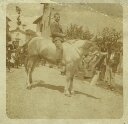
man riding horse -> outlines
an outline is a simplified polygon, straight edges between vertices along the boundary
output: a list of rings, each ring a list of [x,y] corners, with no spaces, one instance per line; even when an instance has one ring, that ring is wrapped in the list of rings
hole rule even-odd
[[[32,84],[33,86],[32,74],[38,62],[42,59],[44,59],[50,63],[59,65],[58,64],[60,63],[64,66],[66,67],[66,85],[65,83],[64,93],[66,96],[70,96],[75,94],[73,87],[73,83],[74,75],[76,72],[83,55],[85,55],[89,53],[90,49],[95,48],[97,48],[96,44],[91,41],[87,40],[71,40],[67,42],[64,42],[64,39],[66,35],[64,34],[60,25],[59,24],[60,16],[57,12],[54,16],[55,22],[51,24],[51,33],[53,38],[53,42],[52,44],[51,39],[45,37],[36,37],[31,40],[28,44],[28,53],[27,62],[25,65],[25,67],[27,75],[27,79],[26,84],[27,82],[27,88],[31,88]],[[100,51],[98,49],[98,51],[100,55]],[[63,46],[62,44],[63,42]],[[95,64],[97,64],[96,62]],[[93,66],[95,66],[94,64]],[[100,57],[99,58],[100,60]]]
[[[55,22],[52,23],[50,27],[51,31],[51,35],[53,39],[53,43],[55,44],[56,48],[56,61],[57,65],[61,62],[63,49],[62,43],[64,42],[64,37],[67,35],[63,33],[61,25],[59,23],[60,17],[59,13],[55,13],[54,16]]]

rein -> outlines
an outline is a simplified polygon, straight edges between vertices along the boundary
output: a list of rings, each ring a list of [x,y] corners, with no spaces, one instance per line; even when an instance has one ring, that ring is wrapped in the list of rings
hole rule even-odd
[[[93,60],[95,56],[97,56],[98,51],[97,53],[93,54],[93,56],[88,63],[88,66],[92,60]]]
[[[75,45],[70,42],[68,40],[67,43],[68,43],[72,46],[74,47],[75,51],[76,50],[80,57],[81,57],[81,55],[79,49],[75,46],[74,46]]]

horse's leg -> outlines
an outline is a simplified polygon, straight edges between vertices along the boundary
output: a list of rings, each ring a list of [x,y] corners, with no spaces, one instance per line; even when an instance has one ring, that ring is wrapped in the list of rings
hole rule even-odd
[[[32,74],[34,70],[34,69],[36,66],[41,60],[41,58],[39,57],[35,57],[34,60],[30,73],[29,77],[31,81],[31,83],[30,81],[31,85],[33,85],[32,78]]]
[[[28,57],[26,57],[25,60],[25,65],[24,63],[25,68],[26,73],[28,69]]]
[[[73,89],[73,83],[74,75],[77,71],[78,66],[77,65],[75,66],[74,67],[72,71],[70,80],[70,84],[69,88],[71,95],[75,95],[75,93]]]
[[[27,88],[30,88],[32,80],[31,75],[31,71],[34,61],[34,57],[33,56],[28,58],[28,63],[26,69],[27,67]]]
[[[65,75],[66,73],[66,68],[67,67],[63,66],[61,72],[62,75]]]
[[[66,81],[65,90],[64,91],[66,96],[71,96],[69,90],[70,77],[70,72],[67,71],[66,74]]]
[[[68,63],[66,66],[66,79],[65,92],[66,97],[67,96],[71,96],[70,91],[69,93],[70,87],[70,85],[72,77],[73,65],[73,63]]]
[[[75,95],[75,93],[73,89],[73,84],[74,74],[71,76],[69,89],[71,94],[71,95]]]
[[[27,86],[29,89],[32,84],[33,84],[32,79],[32,74],[34,70],[35,67],[41,59],[40,58],[36,56],[37,57],[29,57],[28,59],[28,63],[27,68],[28,66],[27,71]]]

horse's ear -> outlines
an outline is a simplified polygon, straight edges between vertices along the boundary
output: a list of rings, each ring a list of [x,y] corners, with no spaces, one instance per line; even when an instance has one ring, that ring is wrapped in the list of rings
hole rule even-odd
[[[97,38],[97,34],[96,34],[90,39],[92,42],[96,42],[95,41]]]

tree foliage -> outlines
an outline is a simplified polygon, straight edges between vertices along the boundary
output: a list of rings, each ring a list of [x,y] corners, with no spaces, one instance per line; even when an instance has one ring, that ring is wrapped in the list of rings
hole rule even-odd
[[[96,40],[95,41],[100,48],[102,46],[107,49],[107,51],[111,52],[111,50],[118,51],[120,50],[122,44],[120,44],[122,43],[118,41],[122,40],[122,32],[121,31],[117,31],[117,29],[113,28],[106,27],[100,32],[98,32],[98,35],[103,39],[96,38]]]
[[[101,46],[105,48],[110,54],[111,52],[111,50],[119,51],[121,47],[122,43],[119,42],[119,40],[122,40],[122,31],[118,31],[116,28],[110,27],[104,27],[103,30],[99,31],[98,32],[98,33],[95,39],[96,44],[100,47],[98,48],[101,48]],[[78,26],[77,24],[73,24],[71,23],[69,27],[68,27],[66,31],[67,37],[67,39],[76,39],[89,40],[96,34],[91,34],[89,30],[89,28],[83,29],[83,26]]]
[[[84,39],[90,40],[92,37],[93,36],[90,32],[88,28],[85,30],[84,31],[83,26],[79,26],[75,24],[73,24],[71,23],[69,27],[68,27],[66,32],[68,40],[69,39],[79,39],[86,40]]]

